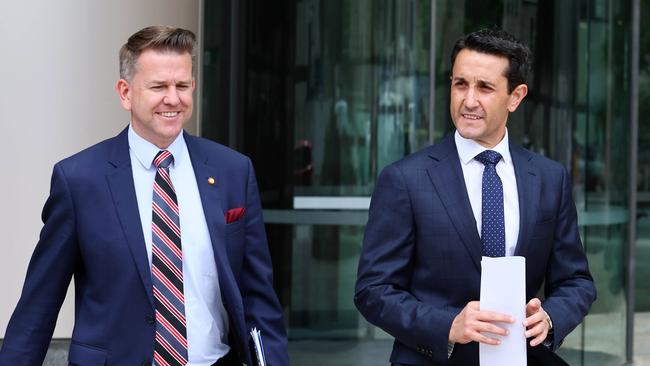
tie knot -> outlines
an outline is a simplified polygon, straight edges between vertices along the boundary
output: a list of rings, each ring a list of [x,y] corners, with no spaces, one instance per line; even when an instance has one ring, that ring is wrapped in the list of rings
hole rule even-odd
[[[172,163],[174,159],[172,154],[169,151],[165,150],[160,150],[156,155],[153,161],[153,164],[158,168],[168,168],[171,163]]]
[[[496,165],[502,157],[501,154],[495,151],[491,150],[485,150],[476,156],[475,159],[484,164],[485,165]]]

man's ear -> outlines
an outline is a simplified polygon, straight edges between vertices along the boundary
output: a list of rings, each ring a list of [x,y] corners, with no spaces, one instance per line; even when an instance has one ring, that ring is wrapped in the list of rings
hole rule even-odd
[[[520,84],[514,89],[510,95],[507,108],[508,108],[509,112],[514,112],[518,107],[524,98],[527,94],[528,88],[526,84]]]
[[[118,93],[122,107],[126,110],[131,111],[131,91],[129,83],[124,79],[120,79],[117,83],[115,88]]]

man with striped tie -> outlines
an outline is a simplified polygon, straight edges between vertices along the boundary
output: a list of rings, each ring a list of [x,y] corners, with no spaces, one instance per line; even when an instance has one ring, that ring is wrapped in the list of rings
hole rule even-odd
[[[260,329],[267,365],[288,365],[287,344],[281,308],[272,286],[272,269],[254,171],[248,158],[219,144],[186,134],[182,127],[192,114],[194,89],[193,60],[196,39],[192,31],[164,26],[146,27],[132,35],[120,51],[120,78],[116,87],[122,106],[131,113],[131,124],[117,136],[95,145],[56,164],[52,178],[51,191],[43,212],[44,227],[30,264],[21,297],[8,326],[0,356],[0,365],[42,365],[59,310],[71,278],[75,280],[75,321],[68,362],[73,365],[187,365],[196,366],[258,364],[249,334],[252,328]]]

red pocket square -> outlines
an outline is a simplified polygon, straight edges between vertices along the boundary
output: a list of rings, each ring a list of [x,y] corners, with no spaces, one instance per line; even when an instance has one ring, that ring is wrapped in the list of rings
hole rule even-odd
[[[244,207],[237,207],[239,208],[234,208],[227,211],[225,215],[225,219],[227,224],[230,224],[237,221],[244,215],[245,209]]]

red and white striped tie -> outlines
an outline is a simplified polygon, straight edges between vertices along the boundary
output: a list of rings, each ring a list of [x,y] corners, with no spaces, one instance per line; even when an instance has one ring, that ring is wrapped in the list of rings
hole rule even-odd
[[[166,150],[161,150],[152,161],[157,169],[153,187],[152,218],[152,262],[151,267],[153,288],[156,310],[156,330],[154,352],[154,364],[158,366],[169,366],[186,365],[188,360],[188,351],[184,305],[183,274],[181,237],[179,221],[179,210],[175,191],[169,175],[169,166],[173,160],[173,156]]]

